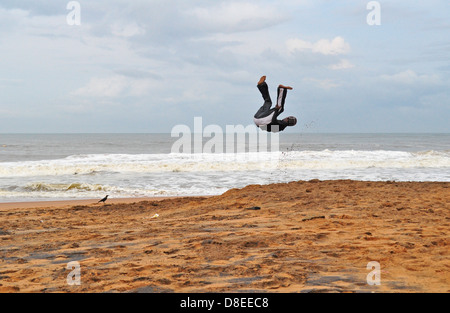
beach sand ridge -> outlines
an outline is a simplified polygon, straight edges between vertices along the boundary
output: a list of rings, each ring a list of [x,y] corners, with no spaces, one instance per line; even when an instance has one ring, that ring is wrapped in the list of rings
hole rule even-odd
[[[449,232],[450,228],[450,183],[438,182],[371,182],[346,180],[326,181],[313,180],[269,185],[251,185],[241,189],[232,189],[219,196],[207,197],[184,197],[119,203],[63,205],[41,207],[19,206],[0,207],[0,292],[450,292]],[[68,285],[67,277],[70,272],[66,267],[72,260],[80,263],[81,285]],[[369,285],[367,263],[377,261],[381,271],[379,285]]]

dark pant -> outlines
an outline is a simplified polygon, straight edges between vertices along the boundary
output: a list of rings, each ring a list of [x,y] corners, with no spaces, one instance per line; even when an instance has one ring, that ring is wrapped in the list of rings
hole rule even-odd
[[[261,93],[264,100],[264,104],[260,108],[254,116],[254,118],[261,118],[265,117],[269,115],[273,112],[275,112],[273,119],[274,123],[276,121],[278,116],[284,111],[284,106],[287,93],[287,89],[278,87],[277,94],[277,104],[280,108],[279,109],[275,108],[271,109],[272,103],[269,92],[267,83],[263,82],[262,84],[257,85],[257,87]],[[282,121],[277,121],[280,122]]]

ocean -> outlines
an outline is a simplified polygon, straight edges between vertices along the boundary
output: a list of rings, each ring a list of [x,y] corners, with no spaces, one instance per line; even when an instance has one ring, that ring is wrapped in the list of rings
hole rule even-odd
[[[99,199],[108,194],[110,198],[208,195],[218,195],[232,188],[239,188],[252,184],[265,184],[315,179],[324,180],[346,179],[372,181],[450,181],[450,134],[339,134],[279,133],[277,150],[255,152],[236,149],[232,151],[221,149],[198,153],[182,151],[172,152],[172,148],[180,138],[165,134],[0,134],[0,202],[36,201],[82,199]],[[202,138],[201,146],[208,144],[209,138]]]

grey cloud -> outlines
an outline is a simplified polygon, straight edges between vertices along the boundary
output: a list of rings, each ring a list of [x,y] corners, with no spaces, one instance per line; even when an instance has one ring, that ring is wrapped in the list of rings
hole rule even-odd
[[[262,100],[255,85],[261,74],[267,74],[272,93],[279,83],[291,84],[295,89],[289,94],[286,112],[300,117],[302,124],[314,119],[320,130],[336,131],[347,130],[365,131],[394,129],[382,124],[384,115],[389,115],[400,130],[415,130],[414,126],[400,108],[409,107],[414,112],[429,110],[421,126],[433,125],[435,116],[448,116],[448,67],[445,62],[448,49],[443,30],[439,33],[411,31],[406,25],[420,31],[424,20],[431,21],[432,12],[427,10],[427,16],[416,20],[415,4],[401,0],[396,7],[399,13],[403,4],[413,8],[398,33],[393,18],[393,1],[383,7],[382,27],[370,28],[364,24],[366,12],[365,5],[355,5],[353,1],[344,1],[337,12],[327,1],[311,1],[300,7],[290,1],[290,8],[297,9],[295,17],[277,1],[195,1],[175,0],[169,1],[81,0],[81,26],[68,27],[65,21],[67,1],[45,1],[5,0],[0,3],[2,42],[0,49],[3,62],[0,80],[0,111],[5,113],[10,105],[19,111],[32,112],[24,119],[16,115],[9,121],[3,118],[0,131],[13,131],[22,128],[31,131],[45,125],[47,131],[83,130],[88,131],[169,131],[174,123],[190,124],[195,116],[203,116],[205,123],[247,124]],[[289,38],[298,38],[314,44],[322,38],[331,39],[342,35],[351,46],[351,50],[344,54],[326,55],[306,49],[288,54],[285,44]],[[333,70],[344,59],[356,67]],[[362,7],[350,22],[344,13]],[[433,85],[434,77],[439,77],[441,82]],[[445,128],[446,123],[442,123],[433,129]],[[443,27],[442,20],[434,26]],[[361,21],[361,27],[353,27]]]
[[[0,6],[6,9],[21,9],[27,11],[32,15],[57,15],[66,14],[66,6],[69,1],[39,0],[41,1],[16,0],[2,0]]]
[[[137,69],[116,69],[118,70],[114,70],[114,72],[120,75],[140,79],[149,79],[162,80],[163,76],[160,75],[149,71]]]

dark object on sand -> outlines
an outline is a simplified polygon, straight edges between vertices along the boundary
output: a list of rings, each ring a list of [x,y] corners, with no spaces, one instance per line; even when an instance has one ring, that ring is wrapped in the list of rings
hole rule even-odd
[[[303,218],[302,221],[307,221],[315,219],[323,219],[326,217],[324,216],[311,216],[313,217]]]
[[[257,206],[253,207],[246,208],[246,210],[260,210],[261,208]]]
[[[108,195],[106,195],[103,199],[99,200],[98,203],[102,202],[105,203],[108,197]]]

